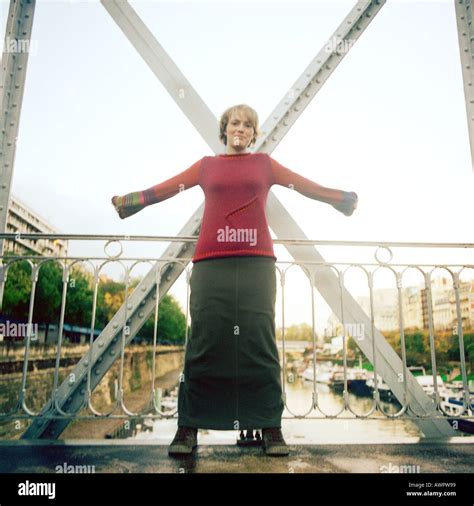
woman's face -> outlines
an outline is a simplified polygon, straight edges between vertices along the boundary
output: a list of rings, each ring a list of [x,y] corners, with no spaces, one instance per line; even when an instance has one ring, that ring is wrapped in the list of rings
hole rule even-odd
[[[235,151],[240,151],[244,150],[249,146],[254,134],[254,129],[251,122],[247,117],[243,111],[235,111],[231,116],[227,125],[226,131],[227,141],[227,145]]]

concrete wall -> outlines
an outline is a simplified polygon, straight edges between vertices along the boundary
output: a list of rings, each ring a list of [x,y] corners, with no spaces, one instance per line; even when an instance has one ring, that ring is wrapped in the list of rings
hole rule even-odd
[[[128,348],[124,357],[124,367],[123,384],[125,404],[128,406],[127,400],[133,398],[135,406],[138,398],[145,398],[151,390],[151,380],[153,353],[152,346],[134,346]],[[28,372],[25,397],[28,408],[38,412],[51,395],[54,383],[54,368],[35,370],[35,360],[32,360],[33,370]],[[117,360],[93,392],[92,397],[93,407],[101,412],[106,412],[115,402],[120,370],[120,360]],[[155,381],[167,375],[172,371],[181,371],[184,363],[184,349],[180,347],[159,347],[155,358],[156,364]],[[11,374],[0,374],[0,413],[6,413],[13,409],[17,401],[21,387],[22,375],[19,371]],[[0,439],[18,439],[29,423],[26,419],[21,420],[13,416],[10,421],[0,423]],[[60,382],[67,377],[83,354],[79,355],[75,346],[76,355],[74,364],[59,368],[59,378]]]

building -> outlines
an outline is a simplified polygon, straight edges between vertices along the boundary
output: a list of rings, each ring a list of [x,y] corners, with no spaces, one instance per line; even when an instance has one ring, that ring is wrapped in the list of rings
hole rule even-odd
[[[450,279],[444,278],[436,278],[433,282],[431,289],[431,293],[433,314],[433,323],[435,330],[452,330],[457,328],[456,294]],[[459,304],[463,328],[466,330],[474,327],[474,281],[462,281],[459,287]],[[423,308],[425,329],[429,327],[427,297],[425,289],[421,289],[424,300]]]
[[[434,330],[450,330],[457,327],[456,299],[451,280],[446,278],[434,278],[430,289],[433,324]],[[418,287],[407,287],[402,290],[403,323],[404,329],[429,329],[429,293],[423,285]],[[399,330],[399,317],[398,296],[397,289],[374,289],[373,294],[374,321],[376,328],[382,331]],[[474,281],[460,282],[459,295],[459,302],[463,328],[470,329],[474,327]],[[356,298],[366,314],[370,317],[370,298],[366,296]]]
[[[16,197],[12,195],[11,196],[7,219],[6,233],[21,234],[30,233],[58,234],[60,232],[51,225],[37,213],[27,206]],[[4,254],[8,252],[17,255],[29,255],[36,254],[42,256],[67,256],[68,241],[60,239],[44,239],[32,240],[24,238],[19,235],[16,240],[6,240],[4,244]]]
[[[433,314],[434,326],[435,330],[446,330],[452,328],[452,306],[450,300],[450,296],[449,292],[433,300]]]
[[[459,305],[463,328],[464,330],[471,329],[474,325],[474,281],[468,281],[466,282],[461,282],[459,288]],[[454,290],[451,290],[449,296],[449,300],[451,308],[451,323],[450,327],[454,330],[457,326],[458,321],[456,303],[456,295]]]
[[[403,321],[405,329],[422,329],[424,324],[423,319],[423,301],[420,289],[415,287],[406,287],[403,292]]]
[[[396,289],[373,289],[373,296],[374,324],[377,329],[388,331],[393,330],[398,330],[399,324],[398,293]],[[356,297],[356,299],[369,318],[371,314],[370,300],[370,296]]]
[[[438,277],[432,280],[431,292],[433,316],[433,323],[435,330],[446,330],[451,328],[452,324],[452,310],[450,300],[450,294],[452,290],[452,280],[444,277]],[[429,328],[428,313],[427,305],[425,309],[426,316],[426,320],[425,322],[426,328]]]

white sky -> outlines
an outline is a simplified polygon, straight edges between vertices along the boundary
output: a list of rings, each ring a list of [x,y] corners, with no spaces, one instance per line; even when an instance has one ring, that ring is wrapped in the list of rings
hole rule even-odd
[[[310,239],[441,242],[473,242],[473,180],[453,1],[411,1],[389,0],[271,156],[285,166],[321,184],[359,193],[359,207],[350,219],[330,207],[278,186],[272,188]],[[110,203],[111,195],[144,189],[172,177],[203,156],[213,154],[99,1],[37,1],[32,37],[36,51],[30,54],[11,191],[63,233],[176,235],[204,198],[198,186],[162,203],[150,207],[123,221],[119,219]],[[216,1],[135,1],[129,2],[217,117],[230,105],[244,102],[257,109],[262,123],[357,2],[356,1]],[[165,246],[127,243],[125,253],[138,256],[159,256]],[[71,255],[102,254],[101,245],[70,243]],[[294,306],[287,317],[287,324],[307,318]],[[1,2],[2,33],[9,2]],[[278,258],[287,258],[276,246]]]

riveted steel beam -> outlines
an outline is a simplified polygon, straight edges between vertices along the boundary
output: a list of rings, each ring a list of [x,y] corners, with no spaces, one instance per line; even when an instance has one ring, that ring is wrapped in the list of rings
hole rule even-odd
[[[102,4],[153,72],[158,78],[171,97],[193,125],[200,132],[208,132],[204,139],[214,152],[220,151],[222,146],[219,141],[218,126],[211,111],[193,88],[186,78],[127,1],[101,0]]]
[[[261,128],[262,136],[257,139],[256,150],[269,153],[273,151],[301,114],[354,45],[359,38],[384,5],[386,0],[380,0],[374,1],[359,1],[344,19],[327,42],[295,82],[270,115]]]
[[[10,3],[4,41],[0,73],[0,231],[5,234],[7,221],[17,141],[28,59],[31,46],[31,36],[36,0],[11,0]],[[0,258],[3,254],[4,246],[4,240],[0,238]],[[4,294],[0,292],[0,302]]]
[[[455,0],[455,9],[459,47],[462,71],[466,109],[472,168],[474,172],[474,44],[474,30],[472,24],[472,0]]]

